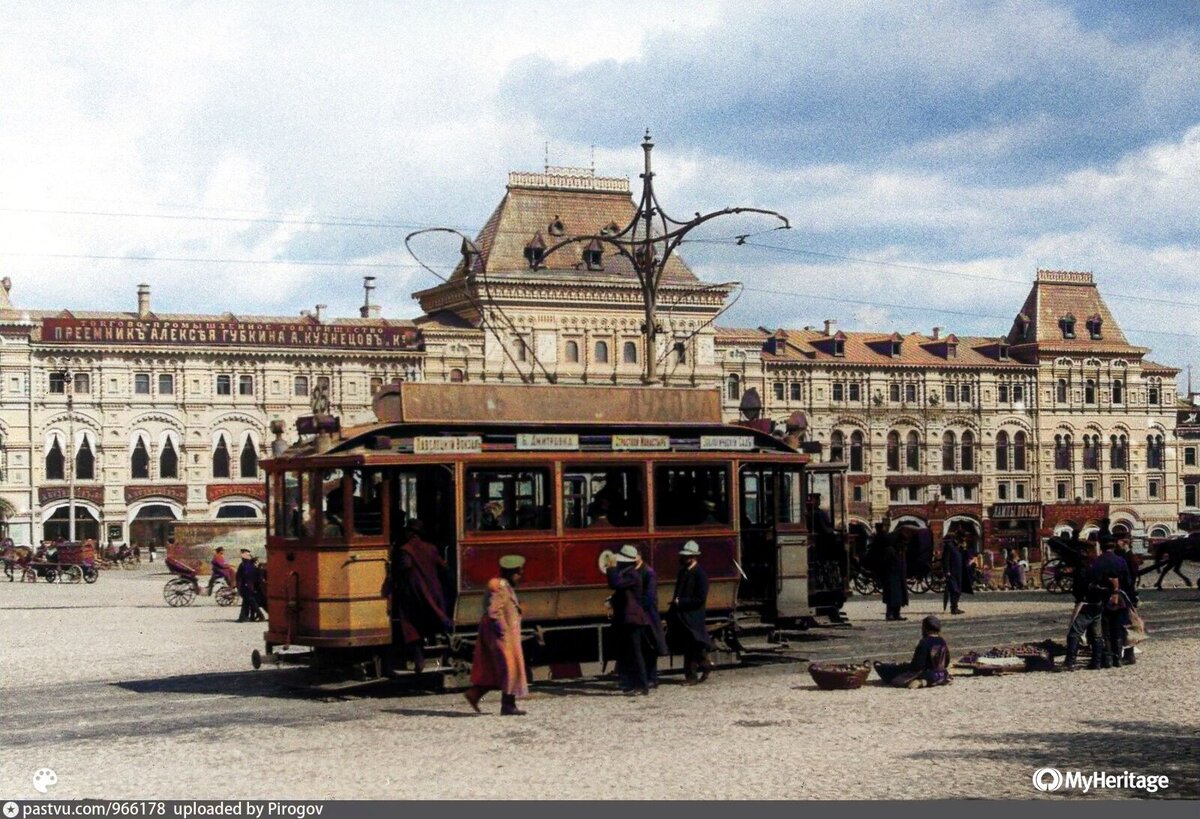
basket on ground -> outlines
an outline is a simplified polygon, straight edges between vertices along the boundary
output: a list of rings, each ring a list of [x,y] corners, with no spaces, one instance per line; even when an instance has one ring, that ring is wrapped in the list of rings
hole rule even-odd
[[[871,666],[867,664],[856,665],[852,664],[812,663],[808,669],[811,676],[820,690],[843,690],[856,689],[861,687],[870,673]]]

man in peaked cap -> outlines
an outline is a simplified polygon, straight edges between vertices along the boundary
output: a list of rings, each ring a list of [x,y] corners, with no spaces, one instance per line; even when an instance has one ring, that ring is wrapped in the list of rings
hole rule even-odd
[[[668,627],[673,643],[681,649],[685,664],[685,684],[692,685],[705,681],[711,669],[707,656],[711,643],[706,623],[706,606],[709,584],[706,572],[699,564],[700,548],[696,541],[688,540],[679,553],[680,566],[668,614]]]
[[[643,645],[650,622],[642,603],[643,591],[642,579],[637,569],[639,554],[636,546],[625,544],[610,560],[606,573],[609,587],[614,591],[611,600],[615,641],[618,648],[618,669],[622,691],[628,694],[648,694],[649,690]]]
[[[521,610],[515,589],[522,579],[526,559],[519,555],[507,555],[499,558],[500,576],[489,581],[483,603],[483,610],[479,625],[472,666],[471,677],[472,685],[463,695],[476,712],[480,714],[479,701],[488,690],[498,689],[502,692],[501,715],[525,715],[525,711],[517,707],[516,698],[528,696],[528,690],[521,638]]]

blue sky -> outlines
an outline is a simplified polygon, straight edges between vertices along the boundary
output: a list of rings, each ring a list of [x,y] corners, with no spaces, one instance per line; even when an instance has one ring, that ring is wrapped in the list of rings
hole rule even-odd
[[[800,326],[835,317],[846,328],[997,334],[1006,329],[1038,267],[1093,270],[1127,334],[1167,364],[1200,366],[1200,4],[1101,2],[911,3],[412,3],[0,3],[0,261],[21,307],[130,308],[138,281],[150,282],[159,310],[293,313],[319,302],[348,315],[360,299],[360,275],[376,274],[387,315],[414,315],[410,292],[433,282],[403,251],[405,225],[450,225],[477,230],[501,196],[507,169],[539,169],[547,141],[552,164],[587,164],[593,152],[599,173],[637,177],[642,129],[654,130],[660,194],[680,214],[738,203],[775,208],[791,217],[795,230],[759,238],[775,249],[700,242],[684,247],[688,261],[708,280],[742,280],[750,289],[726,317],[727,323]],[[704,235],[717,240],[750,226],[714,224]]]

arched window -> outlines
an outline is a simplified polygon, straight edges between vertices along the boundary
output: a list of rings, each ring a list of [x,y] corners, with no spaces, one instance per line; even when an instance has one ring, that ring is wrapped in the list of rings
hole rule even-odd
[[[1151,469],[1162,469],[1164,466],[1164,438],[1160,435],[1153,435],[1147,437],[1147,467]]]
[[[860,472],[864,471],[864,437],[861,431],[854,431],[850,437],[850,447],[849,468],[851,472]]]
[[[1125,435],[1120,436],[1114,435],[1110,437],[1110,467],[1115,470],[1127,468],[1127,440]]]
[[[1096,391],[1095,380],[1089,379],[1085,381],[1084,399],[1086,404],[1096,404]]]
[[[575,340],[566,341],[564,354],[566,362],[574,364],[579,362],[579,345]]]
[[[465,380],[463,370],[454,367],[449,374],[449,381],[453,383],[460,383]]]
[[[130,460],[131,478],[136,479],[149,479],[150,475],[149,464],[150,460],[144,437],[139,436],[136,441]]]
[[[830,445],[830,461],[835,462],[839,462],[843,461],[845,456],[844,435],[841,431],[834,431],[831,436]]]
[[[785,390],[783,382],[773,382],[773,394],[776,401],[783,401],[785,396]]]
[[[1027,469],[1026,444],[1027,440],[1026,435],[1023,431],[1019,431],[1014,435],[1013,458],[1013,469],[1017,471],[1024,471]]]
[[[603,341],[598,341],[595,343],[594,354],[595,363],[606,364],[609,362],[609,350],[607,342]]]
[[[1068,402],[1068,383],[1066,379],[1058,379],[1056,389],[1056,401],[1061,404],[1064,404]]]
[[[730,374],[727,380],[727,398],[730,400],[739,400],[741,396],[741,390],[740,377],[736,374]]]
[[[1084,435],[1083,464],[1085,469],[1094,470],[1099,469],[1099,437],[1095,435]]]
[[[892,431],[888,433],[886,450],[887,470],[891,472],[898,472],[900,469],[900,434],[896,431]]]
[[[244,442],[239,459],[240,477],[245,478],[254,478],[258,477],[258,456],[251,437],[247,436]]]
[[[920,470],[920,442],[918,434],[914,431],[910,431],[906,438],[906,469],[914,472]]]
[[[995,451],[996,467],[997,471],[1007,471],[1009,468],[1009,437],[1006,432],[1000,431],[996,437]]]
[[[1059,470],[1070,470],[1072,463],[1072,440],[1070,435],[1055,435],[1055,452],[1054,456],[1055,468]]]
[[[1123,382],[1119,379],[1114,379],[1112,385],[1112,404],[1124,404],[1124,391]]]
[[[957,444],[955,434],[951,431],[946,431],[943,436],[942,445],[942,471],[947,472],[951,472],[955,471],[956,454]]]
[[[65,480],[65,458],[61,447],[59,438],[56,435],[52,440],[50,448],[46,455],[45,464],[46,480]]]
[[[638,353],[636,343],[631,341],[626,341],[623,345],[623,362],[626,364],[636,364],[638,361]]]
[[[82,480],[93,480],[95,477],[95,458],[88,438],[85,436],[82,441],[76,456],[75,463],[75,478]]]
[[[178,455],[173,442],[169,436],[163,444],[160,456],[160,463],[159,476],[162,478],[178,478]]]
[[[974,471],[974,440],[973,433],[969,431],[964,431],[961,438],[960,468],[964,471]]]
[[[225,437],[223,435],[219,437],[212,456],[212,474],[214,478],[231,478],[231,473],[230,454]]]

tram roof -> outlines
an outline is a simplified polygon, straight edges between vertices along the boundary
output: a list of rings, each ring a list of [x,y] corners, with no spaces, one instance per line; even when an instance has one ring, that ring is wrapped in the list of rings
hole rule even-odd
[[[478,425],[607,424],[659,426],[673,424],[721,424],[720,391],[684,388],[622,386],[581,386],[521,384],[400,382],[383,387],[373,399],[373,410],[381,423],[470,423]]]

